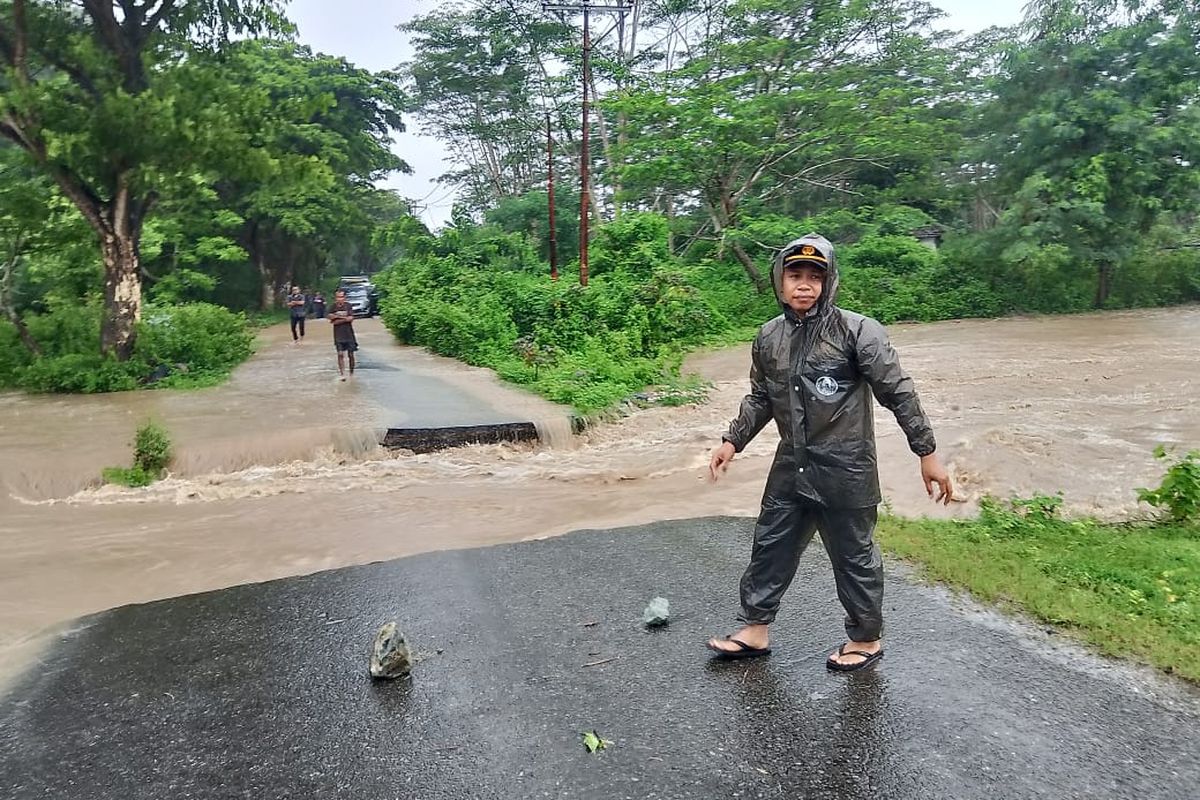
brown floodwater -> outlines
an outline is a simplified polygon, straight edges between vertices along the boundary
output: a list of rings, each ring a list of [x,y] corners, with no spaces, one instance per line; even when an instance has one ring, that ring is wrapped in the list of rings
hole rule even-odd
[[[32,662],[48,632],[77,616],[115,606],[445,548],[469,547],[559,534],[570,530],[717,514],[754,515],[777,436],[769,426],[715,486],[706,479],[709,454],[746,388],[747,346],[693,355],[685,366],[715,384],[706,405],[648,409],[570,438],[566,410],[502,384],[488,372],[394,344],[377,322],[358,322],[363,367],[351,382],[338,382],[327,332],[317,323],[302,346],[292,346],[284,328],[264,332],[257,355],[225,386],[197,392],[163,391],[81,397],[0,395],[0,677]],[[943,510],[926,499],[914,457],[887,411],[878,409],[879,456],[886,503],[899,514],[970,515],[979,496],[1062,492],[1069,510],[1111,518],[1144,515],[1133,490],[1154,483],[1162,471],[1151,452],[1158,443],[1185,449],[1200,446],[1197,363],[1200,356],[1200,306],[1161,310],[893,326],[890,333],[907,369],[913,374],[963,501]],[[374,444],[383,428],[536,419],[548,435],[549,445],[477,446],[427,455],[391,455]],[[170,478],[144,490],[98,486],[104,465],[127,463],[134,429],[147,419],[158,419],[171,432],[179,453]]]

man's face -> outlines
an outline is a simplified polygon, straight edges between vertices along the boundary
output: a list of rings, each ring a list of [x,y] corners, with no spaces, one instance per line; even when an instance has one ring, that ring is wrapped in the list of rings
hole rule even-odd
[[[335,302],[340,303],[345,302],[346,298],[346,295],[344,291],[337,291],[335,294]]]
[[[783,271],[781,281],[781,296],[790,308],[798,314],[803,314],[814,307],[822,293],[825,274],[823,269],[804,263],[786,267]]]

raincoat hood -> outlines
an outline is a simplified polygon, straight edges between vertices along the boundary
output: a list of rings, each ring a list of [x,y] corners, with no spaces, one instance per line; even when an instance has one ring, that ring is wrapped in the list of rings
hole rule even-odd
[[[827,315],[835,304],[839,283],[839,274],[833,246],[826,238],[815,233],[810,233],[788,243],[775,258],[772,271],[772,281],[775,295],[786,317],[793,320],[798,317],[781,295],[782,277],[785,260],[789,257],[800,253],[805,246],[811,247],[825,262],[825,276],[821,295],[814,307],[805,314],[807,318]]]

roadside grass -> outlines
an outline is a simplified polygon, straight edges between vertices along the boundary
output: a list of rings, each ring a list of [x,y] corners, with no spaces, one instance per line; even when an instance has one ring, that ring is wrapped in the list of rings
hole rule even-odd
[[[1200,684],[1200,528],[1194,525],[1154,523],[1112,525],[1086,520],[1064,520],[1053,515],[1027,514],[993,505],[976,520],[910,520],[887,515],[879,524],[879,542],[886,551],[912,562],[923,576],[966,590],[979,599],[1026,613],[1088,643],[1106,655],[1130,658]]]

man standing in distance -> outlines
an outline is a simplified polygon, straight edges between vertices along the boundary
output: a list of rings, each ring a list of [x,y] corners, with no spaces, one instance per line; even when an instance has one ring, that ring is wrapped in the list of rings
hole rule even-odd
[[[306,301],[305,295],[298,286],[293,285],[286,302],[290,312],[290,325],[294,343],[298,345],[305,335]]]
[[[337,352],[338,371],[341,380],[346,380],[345,362],[348,355],[349,367],[349,374],[353,376],[356,364],[354,353],[358,347],[353,327],[354,315],[352,309],[347,301],[345,291],[340,289],[335,292],[335,299],[327,318],[332,324],[335,348]]]

